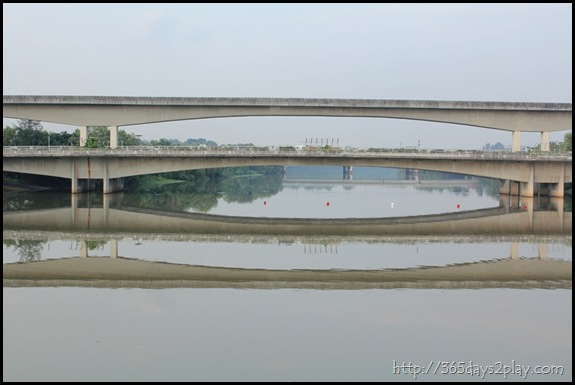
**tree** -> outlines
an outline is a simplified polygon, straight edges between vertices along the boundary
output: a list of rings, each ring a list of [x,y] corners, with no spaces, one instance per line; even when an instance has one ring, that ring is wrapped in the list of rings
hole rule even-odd
[[[104,126],[94,126],[88,128],[88,137],[85,144],[85,147],[92,148],[98,148],[105,147],[109,145],[109,141],[110,135],[108,127]]]
[[[565,151],[571,152],[572,150],[572,132],[568,132],[570,133],[566,133],[564,137],[564,147]]]
[[[14,131],[8,133],[12,141],[11,145],[17,146],[22,145],[38,146],[47,145],[47,133],[43,131],[43,126],[39,121],[33,120],[19,119],[17,124],[12,126]]]
[[[566,133],[562,142],[556,141],[552,141],[549,143],[550,147],[550,151],[555,152],[568,152],[572,151],[572,133]]]
[[[43,129],[41,122],[36,120],[20,119],[15,127],[22,130],[33,130],[42,131]]]
[[[69,146],[74,144],[78,142],[79,134],[79,129],[77,134],[71,133],[64,131],[57,133],[49,133],[50,143],[53,146]]]
[[[17,143],[17,130],[16,128],[12,126],[7,126],[9,127],[4,127],[3,132],[3,146],[7,146],[16,145]]]
[[[192,146],[196,147],[201,145],[212,146],[217,146],[217,143],[211,140],[207,140],[203,138],[196,139],[190,138],[188,138],[183,144],[188,146]]]
[[[142,145],[142,142],[135,134],[129,133],[123,130],[119,130],[118,133],[118,141],[120,145],[125,146],[137,146]]]
[[[152,140],[150,141],[150,145],[155,146],[171,146],[171,142],[167,139],[163,138],[158,141],[159,140]]]
[[[95,126],[89,128],[88,133],[88,138],[87,142],[85,146],[92,148],[100,148],[110,146],[110,131],[108,127],[104,126]],[[123,130],[118,130],[118,144],[122,146],[137,146],[141,144],[141,140],[133,134],[127,132]]]

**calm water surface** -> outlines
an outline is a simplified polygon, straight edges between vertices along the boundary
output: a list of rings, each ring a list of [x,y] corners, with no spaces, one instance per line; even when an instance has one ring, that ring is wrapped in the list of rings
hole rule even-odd
[[[110,198],[99,195],[71,199],[69,194],[14,194],[4,197],[3,381],[463,381],[486,380],[572,381],[571,203],[535,199],[518,201],[494,196],[477,187],[433,187],[377,183],[320,183],[286,182],[277,193],[260,189],[249,201],[221,192],[200,202],[197,194],[174,194],[164,203],[164,194],[124,194]],[[332,235],[325,225],[291,228],[288,221],[257,228],[249,218],[385,218],[392,219],[417,216],[422,225],[412,221],[397,233],[378,223],[370,227],[375,233],[365,234],[350,231]],[[194,218],[196,213],[227,217],[227,222]]]

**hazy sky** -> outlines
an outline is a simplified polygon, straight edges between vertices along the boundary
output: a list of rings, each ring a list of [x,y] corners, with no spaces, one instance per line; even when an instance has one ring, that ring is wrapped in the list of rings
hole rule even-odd
[[[135,4],[9,4],[3,3],[3,95],[83,95],[128,96],[329,98],[495,101],[526,102],[572,102],[572,4]],[[196,120],[148,125],[119,127],[144,139],[176,138],[183,141],[189,138],[205,138],[221,144],[252,142],[257,145],[299,145],[309,138],[337,139],[340,145],[390,147],[419,145],[423,148],[480,148],[487,143],[511,144],[511,133],[474,127],[394,119],[360,118],[245,117]],[[538,133],[523,133],[522,145],[535,145],[541,140]],[[77,127],[43,124],[50,131],[72,131]],[[562,141],[564,132],[551,133],[551,140]],[[16,122],[4,119],[4,125]]]

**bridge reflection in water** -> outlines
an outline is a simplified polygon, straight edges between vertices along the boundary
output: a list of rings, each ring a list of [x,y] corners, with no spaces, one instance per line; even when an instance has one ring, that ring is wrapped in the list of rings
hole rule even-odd
[[[548,198],[547,208],[542,210],[537,198],[511,198],[507,196],[502,197],[498,207],[438,214],[396,217],[370,218],[288,218],[233,216],[161,210],[126,206],[122,204],[121,195],[103,195],[103,203],[96,207],[72,194],[71,206],[47,210],[3,211],[3,230],[23,230],[121,233],[170,234],[212,234],[234,236],[248,235],[297,236],[397,236],[420,235],[431,236],[520,234],[525,235],[543,235],[548,234],[571,235],[573,213],[564,211],[563,198]]]
[[[284,270],[250,269],[188,265],[146,261],[126,258],[77,257],[26,263],[16,263],[4,264],[3,275],[4,287],[56,287],[69,286],[107,288],[141,288],[152,289],[175,288],[240,288],[273,289],[284,288],[338,290],[414,288],[470,289],[493,288],[521,288],[525,289],[542,288],[547,289],[572,288],[572,262],[561,260],[511,258],[443,266],[374,270],[333,270],[311,269]]]
[[[539,210],[534,199],[522,199],[521,203],[502,200],[499,207],[447,214],[389,218],[320,219],[298,218],[255,218],[173,212],[127,207],[105,200],[102,207],[81,207],[80,202],[73,202],[72,207],[44,210],[3,212],[4,239],[26,239],[37,240],[74,239],[109,241],[110,257],[89,257],[87,248],[82,248],[78,255],[57,259],[23,263],[5,263],[3,271],[4,287],[51,287],[72,286],[106,288],[246,288],[275,289],[284,288],[338,290],[414,288],[470,289],[493,288],[572,288],[572,260],[556,260],[547,258],[547,245],[551,243],[571,244],[571,212],[563,212],[563,199],[551,200],[548,210]],[[205,266],[148,261],[119,256],[118,241],[125,238],[201,242],[212,241],[262,243],[302,243],[306,245],[336,245],[343,242],[406,243],[429,242],[461,243],[509,242],[509,255],[486,256],[483,261],[439,266],[363,270],[319,269],[264,269]],[[538,257],[525,259],[518,254],[520,242],[537,243]]]

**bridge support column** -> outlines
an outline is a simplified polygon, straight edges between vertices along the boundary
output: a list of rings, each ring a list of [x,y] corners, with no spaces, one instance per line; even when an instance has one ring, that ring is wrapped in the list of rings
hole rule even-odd
[[[509,258],[513,260],[518,259],[519,259],[519,243],[517,242],[511,242],[510,245],[510,251]]]
[[[505,208],[507,213],[508,213],[519,208],[524,208],[524,204],[521,198],[517,193],[513,195],[508,193],[508,190],[500,193],[500,206]],[[517,182],[514,183],[518,186]],[[529,198],[524,198],[525,200]]]
[[[558,223],[560,224],[560,228],[564,230],[564,199],[562,198],[556,198],[551,200],[551,207],[557,211],[558,215]]]
[[[82,241],[80,251],[80,257],[85,258],[86,258],[89,256],[88,253],[88,246],[86,243],[86,241]]]
[[[561,178],[562,180],[558,183],[553,183],[549,185],[549,196],[559,198],[563,198],[565,193],[564,190],[564,185],[563,178]]]
[[[117,258],[118,256],[118,240],[116,239],[112,239],[109,241],[110,251],[110,257],[113,258]]]
[[[520,195],[523,197],[534,197],[535,186],[534,179],[534,170],[532,164],[529,168],[528,173],[528,181],[526,182],[520,182]]]
[[[513,131],[512,134],[512,152],[516,152],[520,151],[521,144],[520,135],[521,137],[521,132],[519,131]]]
[[[79,129],[80,136],[79,137],[79,146],[82,147],[87,143],[88,137],[88,127],[86,126],[80,126]]]
[[[82,192],[80,185],[79,180],[75,175],[75,173],[73,173],[73,175],[71,179],[71,190],[72,194]]]
[[[558,183],[539,183],[536,187],[535,193],[539,196],[559,198],[564,198],[564,182],[560,182]]]
[[[111,126],[109,127],[110,133],[110,147],[113,149],[118,147],[118,126]]]
[[[71,194],[71,207],[70,211],[71,215],[71,222],[75,225],[77,225],[78,216],[77,211],[78,211],[79,203],[78,195],[74,194]]]
[[[500,207],[504,208],[506,213],[509,213],[510,209],[512,206],[511,196],[507,194],[501,193],[501,190],[500,192],[499,199],[499,203]]]
[[[543,152],[549,152],[550,150],[550,137],[549,132],[541,132],[541,136],[540,139],[541,143],[540,146],[540,150]]]
[[[122,194],[120,193],[118,194],[109,194],[103,195],[103,201],[102,205],[103,209],[107,211],[111,208],[116,208],[120,206],[122,201]]]
[[[539,243],[538,246],[538,258],[540,259],[545,260],[547,259],[548,251],[548,245],[545,243]]]
[[[95,180],[87,179],[81,179],[73,177],[72,180],[71,187],[71,191],[73,194],[86,192],[90,191],[94,191],[96,186],[95,187],[96,182]]]
[[[76,160],[72,162],[71,179],[71,190],[72,194],[95,190],[95,180],[89,179],[82,179],[77,177],[78,172]]]
[[[417,169],[406,169],[406,180],[420,181],[419,180],[419,170]]]
[[[535,195],[536,193],[537,197],[544,196],[546,197],[549,196],[551,189],[551,184],[549,183],[537,183],[535,187]]]
[[[123,190],[124,186],[124,178],[109,178],[108,165],[107,161],[104,166],[103,189],[103,194],[107,194]]]
[[[563,165],[563,169],[559,176],[559,180],[558,183],[550,183],[548,189],[549,187],[549,196],[553,197],[562,198],[564,197],[565,171],[565,165]]]
[[[115,178],[111,179],[106,177],[103,180],[103,193],[106,194],[117,192],[123,190],[124,186],[124,178]]]
[[[354,166],[343,166],[343,180],[352,180],[352,173],[353,169],[351,168]]]
[[[81,193],[81,192],[90,191],[90,186],[93,191],[94,187],[94,183],[89,179],[82,179],[78,178],[78,165],[76,161],[72,162],[72,167],[71,187],[72,194]]]
[[[515,196],[518,196],[520,193],[520,183],[515,181],[507,180],[503,180],[501,181],[500,182],[500,188],[499,190],[500,194]]]
[[[527,212],[527,219],[529,227],[531,230],[533,228],[534,212],[535,209],[534,198],[526,197],[522,197],[520,202],[521,208],[523,211]]]

